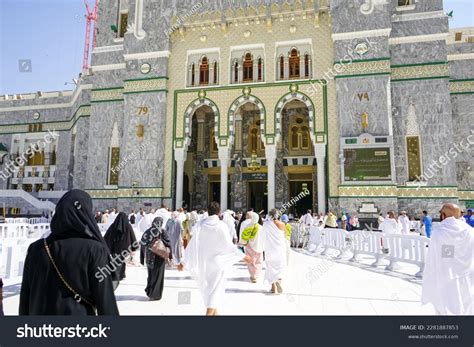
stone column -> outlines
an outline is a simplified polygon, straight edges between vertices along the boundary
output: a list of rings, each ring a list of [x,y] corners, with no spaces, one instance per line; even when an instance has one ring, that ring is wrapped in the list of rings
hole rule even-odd
[[[182,148],[178,148],[180,149],[175,149],[175,159],[177,164],[176,185],[176,209],[178,209],[182,207],[183,199],[183,187],[184,169],[184,165],[186,158],[186,149]]]
[[[308,76],[311,80],[312,76],[312,64],[311,55],[308,60],[308,70],[309,68],[308,74]]]
[[[284,80],[288,80],[289,78],[289,59],[286,57],[284,57]]]
[[[317,162],[317,190],[318,212],[325,214],[326,212],[326,186],[325,169],[326,149],[324,144],[315,144],[314,147],[315,151],[315,155]]]
[[[242,83],[243,79],[243,67],[242,62],[238,62],[238,83]]]
[[[254,59],[253,64],[253,82],[257,82],[258,80],[258,59]]]
[[[205,138],[204,133],[205,119],[203,115],[196,115],[197,117],[197,124],[198,122],[197,131],[197,151],[200,152],[204,151],[205,147]]]
[[[208,83],[209,85],[213,85],[214,75],[214,68],[212,63],[210,63],[209,68],[209,72]]]
[[[268,172],[268,182],[267,180],[268,188],[268,210],[275,208],[275,169],[276,155],[277,151],[276,149],[276,145],[266,145],[265,150],[266,160]]]
[[[230,147],[219,147],[218,152],[221,170],[220,175],[221,188],[220,191],[220,201],[221,211],[227,210],[228,180],[228,171],[230,152]]]
[[[299,78],[305,78],[305,62],[304,55],[300,55],[300,65]]]

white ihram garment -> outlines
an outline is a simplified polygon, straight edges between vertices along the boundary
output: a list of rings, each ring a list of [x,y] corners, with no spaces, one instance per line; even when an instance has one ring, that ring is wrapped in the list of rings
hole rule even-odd
[[[402,234],[406,234],[406,235],[410,234],[410,225],[411,223],[408,217],[406,216],[400,216],[399,219],[402,228],[401,230]]]
[[[194,228],[193,235],[189,244],[184,252],[184,256],[182,262],[186,268],[196,280],[206,308],[217,308],[222,301],[225,292],[226,272],[231,266],[246,257],[231,241],[227,226],[224,222],[220,221],[218,216],[213,215],[196,224]]]
[[[432,303],[439,314],[446,315],[474,315],[474,266],[473,262],[474,258],[474,229],[461,220],[451,217],[444,220],[438,225],[434,225],[424,269],[422,292],[422,304]]]
[[[271,219],[264,222],[261,232],[263,237],[266,267],[265,276],[264,280],[269,283],[274,283],[281,279],[282,279],[287,266],[287,259],[286,254],[287,246],[285,236],[285,232],[279,229]]]
[[[150,214],[147,214],[142,218],[138,224],[138,229],[139,229],[141,233],[143,233],[151,227],[154,219],[155,218],[154,214],[148,213]]]

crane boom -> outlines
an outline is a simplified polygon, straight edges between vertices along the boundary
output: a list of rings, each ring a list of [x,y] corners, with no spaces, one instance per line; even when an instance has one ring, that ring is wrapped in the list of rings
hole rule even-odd
[[[86,9],[86,16],[85,14],[86,22],[86,30],[84,50],[83,61],[83,73],[87,75],[89,68],[89,57],[90,47],[91,31],[92,27],[94,31],[93,36],[93,48],[95,47],[96,35],[97,20],[99,0],[95,0],[95,4],[92,12],[88,3],[88,0],[84,0],[85,5]],[[92,26],[93,23],[93,28]]]

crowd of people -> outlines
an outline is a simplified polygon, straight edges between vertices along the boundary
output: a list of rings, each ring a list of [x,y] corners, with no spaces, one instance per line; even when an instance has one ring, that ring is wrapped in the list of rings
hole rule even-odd
[[[139,262],[148,269],[148,275],[144,290],[150,300],[162,300],[166,269],[174,268],[180,271],[188,271],[196,281],[206,307],[206,315],[217,315],[225,293],[226,277],[233,264],[243,261],[247,264],[250,283],[267,282],[271,294],[283,294],[283,281],[290,261],[291,217],[272,208],[267,215],[250,210],[245,213],[221,212],[218,202],[212,202],[206,210],[187,212],[182,209],[171,211],[164,204],[157,210],[132,212],[128,215],[114,209],[93,215],[91,197],[83,191],[73,190],[64,195],[57,205],[51,224],[51,234],[45,238],[35,242],[29,248],[25,262],[19,309],[20,315],[119,315],[114,291],[126,275],[126,262]],[[424,211],[421,223],[431,240],[426,261],[423,291],[423,302],[432,302],[439,314],[471,314],[474,308],[472,295],[474,234],[468,219],[456,205],[446,204],[440,214],[441,223],[432,229],[432,218]],[[298,220],[305,225],[356,230],[360,227],[357,215],[328,213],[324,215],[313,215],[310,210]],[[410,219],[404,211],[398,216],[393,212],[379,216],[379,229],[386,233],[408,233],[411,229]],[[452,245],[454,256],[446,257],[446,245]],[[103,238],[98,225],[107,224],[107,231]],[[137,239],[134,231],[140,231],[141,237]]]
[[[51,233],[46,237],[31,244],[27,252],[21,289],[19,315],[114,315],[119,314],[113,291],[126,276],[126,263],[139,260],[142,265],[147,267],[148,275],[145,291],[150,300],[162,300],[166,268],[175,268],[180,271],[189,271],[196,281],[206,307],[206,315],[218,315],[217,310],[223,299],[227,274],[233,264],[242,260],[247,264],[250,281],[256,284],[266,264],[263,282],[268,283],[270,293],[279,294],[283,293],[282,282],[289,260],[289,240],[291,233],[288,215],[281,216],[275,208],[266,215],[252,211],[245,213],[221,212],[218,202],[212,202],[205,211],[187,213],[182,209],[171,211],[165,206],[145,213],[143,209],[126,214],[113,209],[93,214],[91,197],[83,191],[73,190],[64,195],[58,203],[51,224]],[[98,224],[105,224],[108,228],[103,238]],[[141,238],[137,241],[134,229],[141,233]]]

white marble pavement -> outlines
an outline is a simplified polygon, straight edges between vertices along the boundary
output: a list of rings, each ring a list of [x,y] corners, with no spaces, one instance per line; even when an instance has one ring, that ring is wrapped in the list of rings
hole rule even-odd
[[[420,302],[421,284],[409,273],[417,270],[406,267],[402,270],[409,274],[389,273],[380,268],[375,269],[363,264],[355,265],[307,255],[292,251],[289,270],[283,285],[284,293],[280,295],[269,294],[269,286],[262,283],[252,284],[244,263],[236,264],[229,275],[225,300],[219,310],[221,315],[431,315],[435,312],[431,306],[422,306]],[[164,295],[161,301],[149,302],[144,292],[146,280],[146,267],[127,266],[127,277],[120,285],[116,292],[121,315],[202,315],[205,311],[195,283],[186,272],[181,273],[175,270],[166,270]],[[5,315],[16,315],[19,301],[19,278],[6,284],[4,305]]]

